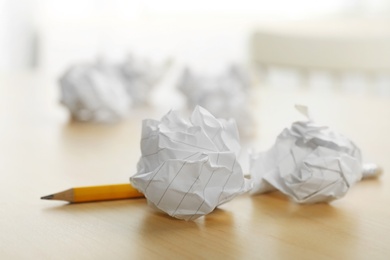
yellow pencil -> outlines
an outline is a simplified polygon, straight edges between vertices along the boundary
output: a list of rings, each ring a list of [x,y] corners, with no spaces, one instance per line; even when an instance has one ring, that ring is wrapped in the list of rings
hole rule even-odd
[[[41,197],[41,199],[48,200],[60,200],[67,201],[71,203],[89,202],[96,201],[116,200],[121,199],[140,198],[145,196],[129,184],[115,184],[113,185],[92,186],[84,187],[79,187],[73,188],[57,193]]]

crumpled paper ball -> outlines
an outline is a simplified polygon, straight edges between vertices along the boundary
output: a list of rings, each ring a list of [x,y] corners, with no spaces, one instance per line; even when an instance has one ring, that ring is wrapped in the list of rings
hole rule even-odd
[[[150,94],[153,89],[163,77],[171,62],[170,60],[166,60],[163,64],[159,65],[155,64],[152,64],[149,60],[136,58],[133,56],[128,56],[126,60],[118,66],[118,71],[125,86],[127,92],[132,99],[134,107],[142,106],[148,104]]]
[[[221,119],[217,119],[202,107],[195,107],[189,121],[182,119],[177,112],[169,112],[160,121],[147,119],[143,121],[142,131],[141,148],[142,155],[137,166],[137,173],[130,178],[131,184],[145,195],[149,204],[175,218],[187,220],[194,220],[213,211],[218,206],[249,190],[251,184],[249,180],[245,179],[240,165],[237,158],[240,148],[239,137],[236,125],[233,120],[228,121]]]
[[[267,151],[262,153],[252,155],[251,160],[250,173],[255,186],[250,193],[254,194],[263,193],[277,189],[298,203],[310,203],[325,202],[340,198],[344,196],[352,185],[362,179],[362,161],[360,149],[350,140],[344,136],[324,126],[318,125],[310,119],[307,121],[301,121],[293,123],[291,127],[284,130],[278,137],[273,147]],[[297,105],[297,109],[308,117],[307,107]]]
[[[106,123],[117,122],[126,116],[129,112],[132,102],[131,98],[127,95],[125,86],[119,77],[115,69],[111,66],[102,62],[98,62],[94,64],[82,64],[71,67],[60,79],[61,99],[61,103],[65,105],[69,110],[73,118],[79,121],[101,122]]]
[[[240,134],[244,136],[250,136],[254,134],[255,126],[255,122],[251,112],[250,87],[249,77],[242,69],[237,66],[233,66],[225,73],[217,76],[205,75],[197,75],[188,69],[185,69],[178,83],[178,89],[183,93],[186,98],[188,108],[191,109],[198,105],[203,107],[219,118],[234,118],[236,121],[240,131]]]

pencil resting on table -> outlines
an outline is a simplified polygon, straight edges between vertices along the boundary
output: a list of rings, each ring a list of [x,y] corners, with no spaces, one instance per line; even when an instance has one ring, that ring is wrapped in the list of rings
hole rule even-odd
[[[129,184],[115,184],[113,185],[90,186],[84,187],[77,187],[73,188],[57,193],[41,197],[41,199],[48,200],[60,200],[67,201],[71,203],[89,202],[96,201],[116,200],[120,199],[141,198],[145,196]]]

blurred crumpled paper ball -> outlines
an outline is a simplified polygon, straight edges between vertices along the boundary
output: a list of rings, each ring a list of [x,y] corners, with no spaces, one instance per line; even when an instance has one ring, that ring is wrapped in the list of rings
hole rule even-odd
[[[129,55],[117,68],[125,87],[128,94],[132,99],[134,107],[137,107],[147,105],[149,101],[149,96],[153,89],[162,79],[172,62],[169,58],[161,64],[152,64],[149,60],[136,58],[133,56]]]
[[[69,110],[73,118],[79,121],[102,122],[107,123],[116,122],[126,117],[130,112],[132,108],[140,107],[148,105],[149,97],[153,89],[163,77],[171,62],[170,60],[159,66],[152,64],[146,60],[142,59],[137,59],[132,56],[130,56],[121,63],[111,63],[104,59],[99,59],[94,63],[79,64],[72,67],[68,70],[60,80],[61,94],[61,101]]]
[[[177,112],[169,112],[160,121],[147,119],[143,121],[141,148],[142,155],[137,166],[137,173],[130,178],[132,185],[144,194],[151,206],[165,212],[175,218],[187,220],[194,220],[213,211],[218,206],[249,190],[251,185],[250,181],[245,179],[240,165],[236,159],[240,149],[239,137],[235,122],[217,119],[204,109],[196,106],[189,121],[182,119]]]
[[[333,131],[325,126],[321,126],[313,122],[309,117],[307,107],[301,106],[296,106],[297,109],[308,117],[309,121],[301,121],[293,123],[291,128],[286,128],[278,137],[273,147],[268,151],[252,155],[251,160],[250,173],[255,186],[251,192],[253,194],[263,193],[277,189],[298,203],[310,203],[325,202],[340,198],[344,196],[352,185],[362,179],[362,164],[361,153],[359,149],[352,141],[340,134]]]
[[[73,118],[79,121],[92,122],[98,122],[109,123],[116,122],[127,116],[133,100],[127,95],[125,86],[119,77],[117,72],[113,67],[101,62],[94,64],[81,64],[71,67],[60,80],[61,96],[61,101],[69,110]]]
[[[218,75],[208,75],[196,74],[189,69],[185,69],[178,83],[178,88],[186,99],[188,108],[191,109],[198,105],[203,107],[219,118],[234,118],[238,126],[241,136],[247,137],[255,134],[255,121],[252,115],[250,85],[250,79],[248,74],[243,68],[236,66],[231,66],[225,73]]]

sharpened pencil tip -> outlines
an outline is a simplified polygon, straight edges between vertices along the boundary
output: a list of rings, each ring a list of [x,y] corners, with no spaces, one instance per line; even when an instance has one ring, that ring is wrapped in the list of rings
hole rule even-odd
[[[41,197],[41,199],[48,200],[49,200],[53,199],[54,195],[52,194],[53,195],[49,195]]]

